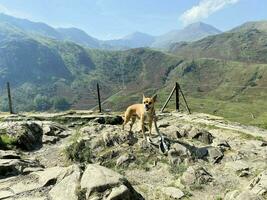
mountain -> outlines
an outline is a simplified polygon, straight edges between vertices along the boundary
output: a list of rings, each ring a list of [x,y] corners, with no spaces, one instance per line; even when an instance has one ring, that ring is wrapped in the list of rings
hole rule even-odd
[[[236,27],[229,31],[230,32],[242,32],[250,30],[256,29],[263,32],[267,32],[267,21],[255,21],[251,22],[247,22],[237,27]]]
[[[181,30],[174,30],[162,35],[157,37],[144,33],[139,32],[135,32],[124,37],[119,39],[113,40],[99,40],[93,37],[92,37],[82,30],[75,28],[54,28],[44,23],[29,21],[31,20],[17,18],[15,17],[3,14],[0,14],[0,23],[5,23],[11,25],[15,28],[24,32],[25,33],[35,36],[50,37],[48,38],[64,41],[70,41],[90,48],[116,50],[134,48],[144,47],[161,48],[167,48],[170,44],[181,41],[194,41],[205,37],[209,35],[213,35],[221,32],[219,30],[209,25],[199,22],[188,26]]]
[[[0,22],[4,22],[14,26],[28,33],[37,34],[56,39],[62,39],[61,35],[53,28],[44,23],[37,22],[33,22],[29,20],[25,19],[22,19],[7,15],[0,13]]]
[[[99,42],[99,40],[90,36],[85,32],[82,30],[75,28],[59,28],[57,29],[56,29],[61,35],[64,40],[71,41],[81,45],[83,45],[87,47],[94,48],[98,48],[100,47]]]
[[[174,30],[162,35],[155,38],[155,42],[151,45],[151,47],[158,48],[165,48],[167,47],[173,43],[184,41],[189,41],[187,42],[195,41],[201,39],[210,35],[215,35],[221,33],[221,31],[210,25],[200,22],[196,23],[194,23],[188,26],[181,30]]]
[[[8,110],[7,98],[4,87],[7,80],[11,83],[12,95],[15,111],[23,111],[61,109],[71,108],[76,109],[88,109],[97,105],[96,90],[96,82],[101,86],[101,97],[103,101],[103,109],[110,109],[122,112],[130,103],[139,102],[143,92],[147,95],[158,94],[157,110],[168,96],[175,82],[179,81],[190,106],[192,110],[224,116],[228,119],[260,126],[267,128],[266,119],[267,113],[262,108],[267,107],[266,99],[267,95],[266,89],[267,85],[266,34],[263,30],[255,29],[255,25],[250,28],[241,28],[213,36],[209,36],[201,40],[190,43],[183,42],[175,45],[171,52],[166,53],[148,48],[139,48],[120,51],[109,51],[90,49],[78,44],[64,40],[53,39],[49,37],[36,37],[36,35],[10,24],[6,22],[0,22],[0,92],[0,110]],[[174,108],[174,102],[170,101],[170,108]],[[57,105],[61,102],[65,103],[62,107]]]
[[[128,48],[148,47],[155,41],[154,37],[148,34],[143,33],[139,32],[135,32],[133,33],[128,35],[122,38],[121,39],[104,41],[104,43],[105,43],[112,46]]]
[[[267,51],[267,32],[265,28],[266,26],[266,22],[250,22],[236,28],[228,32],[212,36],[210,36],[198,41],[190,43],[181,43],[175,44],[171,46],[170,51],[175,54],[180,56],[194,58],[199,58],[203,57],[208,58],[214,58],[228,60],[234,60],[246,62],[266,63],[267,61],[266,55]]]

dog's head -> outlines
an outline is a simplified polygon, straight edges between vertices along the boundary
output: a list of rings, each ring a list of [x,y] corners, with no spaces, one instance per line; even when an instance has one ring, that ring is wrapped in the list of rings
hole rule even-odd
[[[157,95],[152,96],[154,97],[148,98],[150,97],[145,97],[143,93],[143,102],[145,110],[148,111],[155,106],[154,105],[154,104],[156,100],[157,96]]]

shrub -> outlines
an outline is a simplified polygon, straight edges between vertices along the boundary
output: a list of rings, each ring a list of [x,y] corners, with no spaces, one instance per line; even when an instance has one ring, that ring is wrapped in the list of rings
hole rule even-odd
[[[64,111],[64,110],[68,110],[69,109],[71,105],[66,99],[67,98],[61,97],[55,97],[53,101],[54,109]]]
[[[66,152],[67,156],[71,161],[83,163],[91,163],[91,161],[92,155],[91,150],[89,146],[86,142],[85,140],[80,140],[82,141],[72,143],[71,145],[66,148]]]
[[[34,105],[36,110],[38,111],[42,111],[49,110],[51,108],[52,104],[47,96],[43,96],[39,94],[35,97],[34,101]]]

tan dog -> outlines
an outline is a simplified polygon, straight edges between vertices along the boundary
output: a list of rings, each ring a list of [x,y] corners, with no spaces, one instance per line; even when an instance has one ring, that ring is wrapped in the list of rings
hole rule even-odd
[[[154,119],[155,115],[154,103],[155,103],[157,96],[158,95],[154,95],[154,96],[150,98],[146,97],[143,94],[143,103],[141,104],[135,104],[128,107],[124,115],[124,121],[122,129],[124,130],[124,126],[131,120],[130,129],[131,132],[132,128],[132,127],[136,120],[136,118],[139,118],[140,120],[141,129],[145,140],[146,139],[145,130],[144,123],[146,119],[148,121],[149,129],[149,136],[151,136],[152,123]]]

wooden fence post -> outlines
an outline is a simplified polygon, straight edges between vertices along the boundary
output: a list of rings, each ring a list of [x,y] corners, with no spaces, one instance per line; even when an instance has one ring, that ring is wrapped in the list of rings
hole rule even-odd
[[[99,85],[97,82],[97,94],[98,100],[99,112],[101,113],[102,112],[101,107],[101,103],[100,94]]]
[[[179,84],[178,85],[178,86],[184,101],[186,106],[186,108],[189,114],[191,114],[191,112],[188,105],[184,95]]]
[[[175,85],[176,89],[176,111],[179,111],[179,86],[177,82],[176,83]]]
[[[175,85],[170,94],[163,107],[162,106],[161,112],[163,112],[169,101],[173,94],[176,89],[176,85]]]
[[[10,114],[14,114],[12,106],[12,101],[10,89],[10,84],[11,83],[7,82],[7,90],[8,96],[9,108]]]

